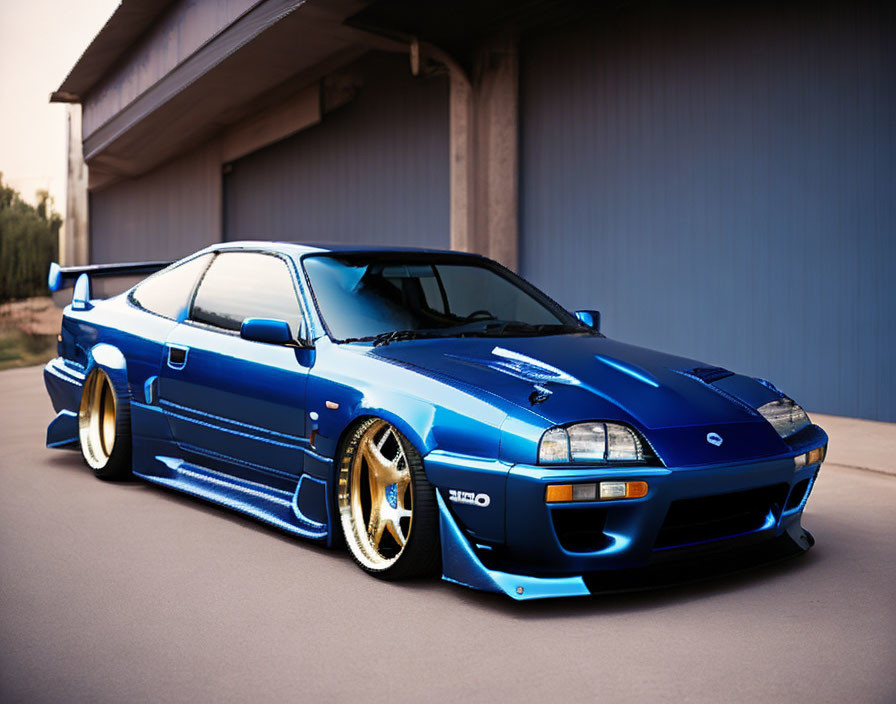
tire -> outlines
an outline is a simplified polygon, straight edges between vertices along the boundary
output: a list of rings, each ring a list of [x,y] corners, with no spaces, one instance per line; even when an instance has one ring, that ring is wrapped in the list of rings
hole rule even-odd
[[[356,563],[367,572],[379,578],[392,580],[436,574],[441,566],[438,511],[434,489],[425,476],[422,459],[418,451],[394,426],[382,419],[370,418],[358,424],[348,436],[340,454],[337,494],[337,508],[345,540]]]
[[[96,368],[85,379],[78,415],[79,439],[82,456],[97,478],[105,480],[123,479],[131,476],[131,445],[129,404],[118,395],[108,376],[102,369]]]

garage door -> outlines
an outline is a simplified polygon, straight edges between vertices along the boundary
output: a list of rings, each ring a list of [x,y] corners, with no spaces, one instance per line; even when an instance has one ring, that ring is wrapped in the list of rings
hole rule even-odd
[[[896,293],[891,272],[896,264],[896,77],[894,13],[882,4],[705,4],[694,6],[672,3],[666,8],[623,10],[524,44],[521,68],[521,269],[525,274],[568,306],[601,308],[609,336],[679,353],[769,379],[814,411],[896,421]]]
[[[449,247],[448,114],[448,87],[446,78],[416,79],[410,75],[407,56],[370,54],[349,68],[346,75],[357,78],[358,93],[350,102],[324,115],[320,124],[224,167],[224,238],[230,240],[262,238],[308,242]]]

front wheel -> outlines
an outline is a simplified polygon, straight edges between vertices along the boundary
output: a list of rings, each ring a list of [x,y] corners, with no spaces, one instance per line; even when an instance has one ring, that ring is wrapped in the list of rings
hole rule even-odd
[[[383,579],[397,579],[435,573],[441,564],[438,515],[434,489],[426,479],[421,456],[413,446],[393,425],[382,419],[371,418],[360,423],[348,437],[343,450],[339,468],[337,501],[342,529],[352,556],[365,571]]]
[[[102,369],[96,368],[87,377],[83,388],[78,417],[80,448],[85,461],[99,479],[120,479],[130,475],[130,458],[131,450],[129,406],[118,397],[108,376]]]

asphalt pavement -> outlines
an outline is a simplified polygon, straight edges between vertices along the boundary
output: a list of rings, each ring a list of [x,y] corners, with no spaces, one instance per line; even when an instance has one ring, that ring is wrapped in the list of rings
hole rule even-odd
[[[258,701],[335,702],[543,702],[547,701],[656,702],[896,702],[896,476],[826,464],[802,521],[818,540],[806,557],[701,584],[634,594],[522,603],[433,580],[396,584],[374,580],[355,567],[348,555],[290,537],[241,516],[141,482],[105,483],[94,479],[77,454],[44,449],[45,428],[53,414],[37,367],[0,372],[0,702],[237,702]]]

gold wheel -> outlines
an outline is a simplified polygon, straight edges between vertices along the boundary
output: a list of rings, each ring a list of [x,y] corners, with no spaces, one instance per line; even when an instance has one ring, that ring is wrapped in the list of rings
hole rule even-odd
[[[413,527],[413,488],[408,458],[398,431],[386,421],[374,418],[361,426],[344,459],[340,470],[338,492],[338,504],[342,526],[350,550],[363,567],[372,571],[386,570],[398,560],[405,550]]]
[[[102,470],[108,463],[115,445],[117,400],[114,391],[106,373],[97,368],[88,376],[83,389],[79,412],[79,435],[82,454],[89,465],[96,470]]]

